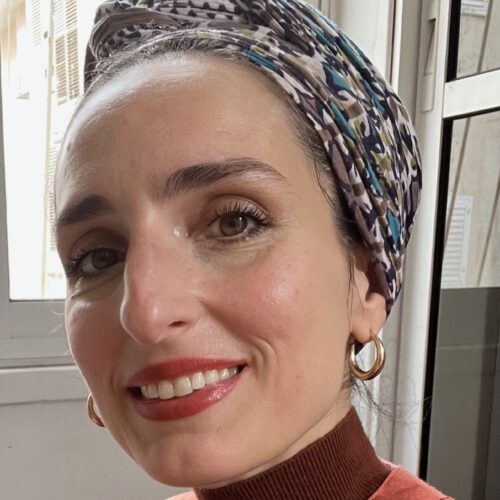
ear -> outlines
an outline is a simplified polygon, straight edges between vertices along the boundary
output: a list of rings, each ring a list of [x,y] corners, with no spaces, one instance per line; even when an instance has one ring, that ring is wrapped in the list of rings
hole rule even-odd
[[[350,299],[352,303],[350,329],[351,335],[360,343],[365,344],[369,342],[372,336],[378,335],[384,324],[387,318],[386,309],[386,301],[385,297],[377,283],[372,260],[366,248],[360,248],[353,253],[355,259],[353,273],[353,282],[351,288]]]

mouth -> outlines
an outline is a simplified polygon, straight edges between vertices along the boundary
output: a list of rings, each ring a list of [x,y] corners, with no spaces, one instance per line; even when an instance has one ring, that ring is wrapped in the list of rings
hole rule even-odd
[[[202,389],[218,384],[219,382],[229,380],[236,376],[243,371],[246,365],[238,365],[219,369],[211,369],[204,372],[200,371],[190,374],[179,376],[175,378],[162,380],[157,383],[154,383],[131,387],[127,389],[135,400],[143,401],[168,400],[184,398]]]
[[[126,388],[133,407],[142,418],[152,421],[165,421],[181,419],[195,415],[223,400],[237,385],[246,371],[249,365],[232,362],[223,363],[215,360],[192,360],[188,362],[184,360],[149,366],[134,378],[134,382]]]

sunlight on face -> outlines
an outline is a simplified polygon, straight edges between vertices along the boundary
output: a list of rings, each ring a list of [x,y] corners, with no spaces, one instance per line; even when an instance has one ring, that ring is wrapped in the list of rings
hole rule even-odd
[[[309,159],[294,137],[284,105],[268,91],[261,75],[231,62],[193,57],[152,63],[125,72],[90,96],[77,114],[67,134],[56,180],[57,215],[60,219],[57,238],[58,251],[69,275],[65,322],[71,351],[91,390],[106,426],[131,457],[157,480],[174,485],[213,486],[246,477],[279,462],[332,428],[348,412],[348,395],[340,389],[344,373],[346,344],[349,333],[347,304],[349,271],[333,225],[331,211],[318,185]],[[238,373],[230,379],[183,396],[164,401],[141,394],[140,385],[160,386],[160,381],[181,378],[217,365],[237,365]]]

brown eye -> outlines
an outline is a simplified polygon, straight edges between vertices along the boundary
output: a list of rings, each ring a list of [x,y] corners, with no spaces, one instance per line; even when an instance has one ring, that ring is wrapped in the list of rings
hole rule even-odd
[[[102,270],[115,264],[117,260],[116,252],[106,249],[97,249],[87,254],[81,263],[82,272],[85,274],[95,274],[96,270]]]
[[[235,244],[246,241],[252,237],[257,236],[268,228],[271,224],[271,220],[263,211],[253,204],[237,200],[229,203],[219,211],[215,209],[215,216],[209,225],[205,234],[206,238],[221,244]]]
[[[219,225],[222,235],[227,236],[234,236],[244,232],[247,227],[248,223],[247,216],[240,214],[228,214],[220,218]]]

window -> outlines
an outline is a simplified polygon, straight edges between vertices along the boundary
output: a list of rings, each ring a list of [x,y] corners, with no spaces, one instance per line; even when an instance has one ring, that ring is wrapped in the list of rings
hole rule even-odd
[[[500,484],[497,479],[499,450],[497,429],[500,417],[499,383],[500,350],[499,341],[500,268],[497,263],[500,247],[500,171],[497,166],[500,155],[498,140],[500,132],[500,111],[495,111],[453,120],[446,124],[450,139],[443,148],[450,148],[450,164],[443,164],[441,168],[449,170],[446,218],[444,236],[444,254],[439,295],[439,316],[436,345],[432,411],[430,422],[428,465],[428,479],[455,498],[498,498]],[[463,457],[459,450],[471,450]]]
[[[52,229],[54,215],[52,186],[57,155],[66,124],[82,91],[81,70],[87,38],[94,10],[91,2],[79,3],[75,0],[23,0],[7,3],[6,14],[2,16],[4,27],[1,41],[2,57],[2,80],[4,127],[4,144],[7,202],[10,285],[9,297],[14,300],[62,299],[65,294],[65,280],[56,252]],[[39,250],[35,255],[33,247]]]
[[[464,13],[480,15],[486,15],[488,7],[488,0],[463,0],[462,5],[462,12]]]
[[[430,110],[421,108],[417,118],[424,164],[426,168],[420,218],[425,224],[416,227],[418,249],[407,261],[406,270],[416,276],[428,275],[418,295],[405,294],[403,306],[409,306],[408,295],[413,299],[413,317],[416,322],[427,322],[425,338],[426,354],[422,412],[420,463],[420,474],[436,487],[454,498],[498,498],[500,493],[498,477],[500,402],[498,397],[500,356],[499,339],[500,270],[497,263],[500,241],[499,211],[500,177],[498,168],[500,121],[500,76],[498,52],[500,1],[472,2],[439,1],[439,24],[437,74],[434,107]],[[466,9],[482,2],[485,15],[470,15]],[[409,322],[405,334],[411,339],[419,329]],[[412,344],[410,361],[415,358],[415,348]]]
[[[1,266],[8,259],[8,269],[0,267],[0,290],[2,318],[7,318],[0,332],[0,367],[6,364],[30,363],[29,359],[64,360],[66,351],[62,320],[62,299],[65,295],[65,280],[56,250],[52,227],[54,216],[52,187],[58,151],[66,125],[83,90],[82,71],[86,45],[96,7],[101,0],[80,1],[74,0],[14,0],[0,4],[0,59],[3,151],[0,149],[0,176],[5,178],[6,227],[0,224],[0,252]]]
[[[467,1],[463,0],[455,23],[460,26],[457,31],[458,39],[457,77],[462,77],[495,69],[500,67],[500,58],[498,48],[500,40],[500,2],[496,0]]]

